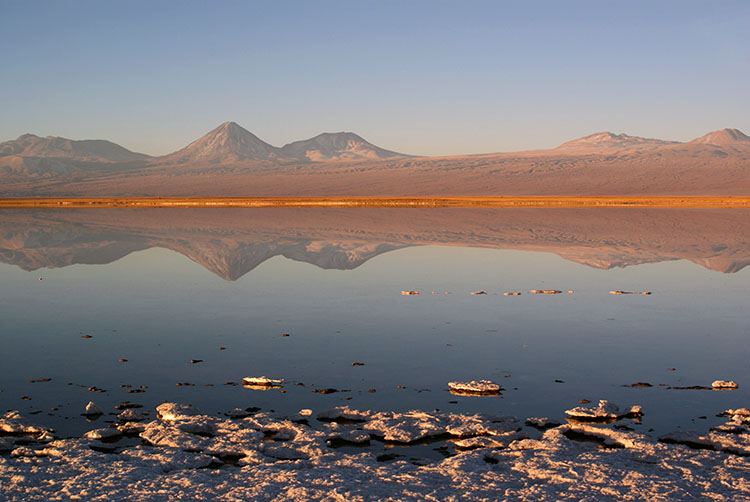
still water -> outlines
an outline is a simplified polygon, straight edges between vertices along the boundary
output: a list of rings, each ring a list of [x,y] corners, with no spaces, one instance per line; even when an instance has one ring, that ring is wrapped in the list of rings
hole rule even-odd
[[[109,412],[125,400],[150,410],[163,400],[194,404],[209,414],[250,406],[290,415],[305,407],[317,411],[344,404],[361,409],[394,410],[418,409],[564,418],[563,410],[605,398],[624,407],[639,403],[646,412],[641,422],[626,422],[629,427],[656,435],[680,428],[704,430],[720,421],[714,416],[725,409],[749,406],[750,271],[750,212],[739,210],[552,210],[362,209],[110,210],[0,212],[0,411],[16,409],[67,437],[92,428],[80,414],[90,399]],[[447,381],[491,379],[505,388],[500,397],[455,396],[447,391]],[[284,388],[260,391],[238,386],[244,376],[285,378]],[[733,391],[667,389],[676,386],[709,386],[716,379],[735,380],[740,388]],[[610,290],[651,291],[652,295],[610,295]],[[529,295],[531,289],[563,290],[557,295]],[[339,390],[331,395],[312,392],[322,387]],[[419,290],[419,295],[402,297],[401,290]],[[649,382],[652,387],[629,387],[634,382]]]

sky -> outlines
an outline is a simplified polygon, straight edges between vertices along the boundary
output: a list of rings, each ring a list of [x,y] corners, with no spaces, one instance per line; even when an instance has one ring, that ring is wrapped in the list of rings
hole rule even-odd
[[[80,139],[109,139],[135,151],[158,156],[177,150],[225,121],[234,121],[275,146],[327,132],[353,131],[381,147],[410,154],[437,155],[495,152],[555,147],[565,141],[603,130],[683,142],[727,126],[750,132],[750,4],[747,0],[603,1],[445,1],[441,0],[315,1],[149,1],[0,0],[0,104],[0,142],[28,133]]]

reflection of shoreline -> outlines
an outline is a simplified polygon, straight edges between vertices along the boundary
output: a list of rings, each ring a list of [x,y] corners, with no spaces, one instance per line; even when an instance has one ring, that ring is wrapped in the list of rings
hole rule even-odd
[[[576,209],[511,209],[443,208],[423,209],[365,208],[335,208],[183,209],[171,209],[11,210],[3,211],[0,220],[0,260],[28,271],[79,264],[103,264],[113,262],[135,251],[158,247],[177,251],[226,280],[235,280],[276,255],[328,269],[352,270],[373,257],[392,250],[420,245],[439,245],[552,252],[568,260],[604,270],[638,264],[685,259],[712,270],[733,274],[750,264],[750,209],[649,209],[627,208]]]
[[[695,196],[675,197],[551,196],[513,196],[481,197],[477,196],[439,197],[422,196],[416,197],[377,197],[373,196],[353,197],[254,197],[250,198],[234,197],[101,197],[97,198],[77,197],[49,198],[0,198],[0,208],[22,209],[27,208],[170,208],[239,208],[282,207],[369,207],[392,208],[458,207],[471,208],[577,208],[589,207],[688,208],[750,208],[750,197],[726,196],[699,197]]]

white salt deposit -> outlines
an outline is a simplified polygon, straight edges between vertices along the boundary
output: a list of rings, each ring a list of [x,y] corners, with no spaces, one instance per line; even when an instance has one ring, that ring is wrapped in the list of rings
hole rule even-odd
[[[134,409],[127,409],[117,415],[117,419],[122,422],[135,422],[144,420],[148,417],[144,412]]]
[[[624,411],[620,411],[619,406],[606,400],[600,400],[598,405],[589,407],[582,406],[565,411],[565,414],[574,419],[584,421],[591,421],[614,420],[625,417],[637,417],[643,414],[640,406],[632,406]]]
[[[712,387],[715,389],[734,389],[738,388],[738,384],[733,381],[717,380],[713,382],[712,383]]]
[[[489,380],[472,381],[474,380],[466,382],[456,381],[447,383],[450,391],[459,393],[478,394],[496,394],[500,392],[501,386]]]
[[[85,407],[83,415],[93,416],[96,415],[102,415],[104,412],[101,408],[94,403],[95,402],[90,401]]]
[[[294,501],[311,500],[416,500],[532,500],[536,501],[623,500],[682,501],[705,500],[750,500],[750,475],[746,454],[750,454],[750,435],[746,432],[732,434],[713,431],[703,434],[684,432],[671,440],[710,449],[699,449],[656,441],[646,435],[583,424],[568,424],[547,430],[539,439],[524,439],[518,432],[518,423],[512,418],[413,411],[404,413],[339,409],[325,414],[364,417],[358,427],[336,424],[321,425],[326,431],[259,413],[240,420],[207,416],[190,407],[169,403],[159,406],[159,420],[146,424],[142,436],[150,445],[123,445],[111,454],[93,450],[90,446],[113,448],[112,444],[80,439],[57,440],[45,445],[23,435],[23,427],[12,428],[27,443],[15,445],[16,437],[0,437],[0,447],[12,455],[0,455],[0,496],[4,501],[91,500],[123,501],[262,500]],[[331,448],[325,442],[333,437],[363,438],[369,434],[400,441],[447,435],[460,436],[455,445],[467,451],[424,465],[404,460],[379,463],[366,445],[354,454]],[[747,408],[725,411],[728,422],[737,426],[750,420]],[[204,429],[207,422],[215,426],[212,438],[185,431]],[[592,441],[578,441],[579,436],[591,438],[610,448],[601,448]],[[23,422],[23,418],[16,413],[2,419]],[[606,402],[595,409],[616,413]]]
[[[256,386],[276,386],[281,385],[284,381],[284,379],[274,379],[263,376],[258,377],[244,377],[242,381],[243,385]]]

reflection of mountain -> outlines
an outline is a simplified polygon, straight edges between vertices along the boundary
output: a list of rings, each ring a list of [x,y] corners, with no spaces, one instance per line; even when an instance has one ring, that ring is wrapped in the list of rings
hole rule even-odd
[[[750,210],[670,209],[383,209],[270,209],[184,209],[3,211],[0,221],[0,261],[16,265],[26,270],[59,267],[78,263],[97,264],[112,262],[134,251],[155,247],[167,248],[186,256],[224,279],[236,280],[269,258],[280,255],[327,269],[351,269],[384,252],[414,245],[444,245],[529,250],[555,253],[568,260],[603,269],[670,260],[686,259],[712,270],[733,274],[750,263]]]

